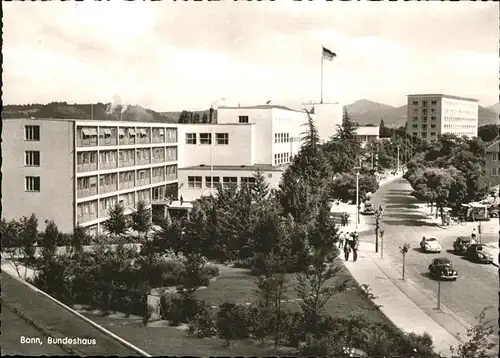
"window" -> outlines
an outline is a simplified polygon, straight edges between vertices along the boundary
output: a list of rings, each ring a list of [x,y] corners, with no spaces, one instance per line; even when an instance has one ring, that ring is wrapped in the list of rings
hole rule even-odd
[[[418,124],[413,124],[412,128],[413,127],[414,128],[418,128]]]
[[[186,144],[195,144],[197,143],[196,138],[196,133],[186,133]]]
[[[223,177],[223,183],[224,187],[233,187],[233,188],[237,186],[237,177]]]
[[[427,106],[427,102],[425,99],[423,102],[422,100],[422,105],[425,106]]]
[[[498,161],[499,153],[493,152],[492,155],[492,160],[494,161]]]
[[[437,103],[437,101],[433,100],[435,101],[431,101],[431,105],[436,105]]]
[[[249,117],[247,116],[239,116],[239,123],[249,123]]]
[[[431,136],[436,136],[436,132],[431,132]]]
[[[200,144],[207,145],[213,144],[212,143],[212,138],[211,133],[200,133]]]
[[[256,178],[254,177],[241,177],[241,185],[243,186],[247,185],[251,185],[255,184],[256,180]]]
[[[145,178],[145,173],[144,171],[140,171],[139,174],[139,179],[142,180]]]
[[[422,132],[421,135],[422,138],[427,138],[427,133],[426,132]]]
[[[413,105],[418,105],[418,101],[413,101]]]
[[[38,151],[26,151],[25,154],[25,165],[28,166],[40,166],[40,152]]]
[[[495,168],[495,167],[491,169],[491,175],[494,176],[499,176],[500,173],[499,168]]]
[[[418,121],[418,117],[414,116],[413,119],[413,121]]]
[[[228,137],[228,133],[216,133],[216,144],[221,145],[228,145],[229,143]]]
[[[212,188],[212,177],[208,176],[206,176],[205,179],[205,184],[206,188]],[[214,188],[218,186],[220,183],[220,177],[213,177],[213,186]]]
[[[431,128],[436,128],[436,125],[435,124],[431,124]]]
[[[37,177],[29,176],[25,178],[25,191],[38,192],[40,191],[40,177]]]
[[[34,141],[39,141],[40,139],[40,126],[38,125],[26,125],[25,128],[25,140]]]
[[[436,120],[436,117],[435,116],[431,116],[431,120]]]
[[[202,188],[202,177],[200,176],[188,176],[188,188]]]

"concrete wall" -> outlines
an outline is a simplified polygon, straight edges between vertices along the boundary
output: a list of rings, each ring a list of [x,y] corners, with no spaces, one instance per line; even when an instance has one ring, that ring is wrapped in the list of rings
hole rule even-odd
[[[73,122],[56,120],[3,119],[2,149],[3,167],[3,178],[2,185],[3,205],[2,218],[8,219],[18,219],[22,216],[28,216],[34,213],[39,221],[39,231],[45,228],[44,220],[54,220],[62,232],[72,232],[74,221],[73,197],[74,189],[74,174],[73,170],[74,147]],[[40,167],[25,167],[25,152],[28,150],[40,151]],[[25,125],[40,125],[40,141],[25,141]],[[40,176],[40,192],[25,192],[25,176]]]
[[[181,184],[179,191],[179,196],[182,196],[185,201],[192,201],[204,196],[209,196],[211,192],[211,189],[206,187],[205,177],[212,175],[209,167],[205,169],[180,169],[178,179]],[[214,169],[213,173],[214,177],[220,177],[220,181],[222,184],[222,177],[238,177],[238,185],[241,185],[241,177],[252,177],[256,174],[254,169],[248,170],[243,170],[238,168],[233,170],[222,170]],[[277,188],[281,179],[282,171],[262,171],[262,173],[270,185],[270,187]],[[188,188],[188,176],[202,176],[202,188]],[[216,189],[214,188],[212,193],[216,194]]]
[[[204,164],[210,166],[213,158],[213,165],[246,165],[250,166],[254,164],[254,147],[252,143],[255,139],[255,125],[251,124],[181,124],[179,127],[179,167],[183,167],[196,166]],[[199,133],[213,133],[212,137],[213,146],[205,144],[200,144],[199,137]],[[218,145],[215,140],[217,133],[228,133],[228,145]],[[186,144],[186,133],[197,133],[197,140],[196,144]]]
[[[307,129],[305,126],[308,120],[305,112],[290,111],[274,108],[272,115],[272,132],[271,137],[272,145],[271,162],[260,162],[258,163],[273,164],[274,166],[274,155],[281,153],[289,153],[291,154],[290,158],[297,154],[303,142],[302,139],[303,135],[302,133]],[[282,143],[275,143],[275,135],[280,133],[285,133],[289,135],[290,141]]]

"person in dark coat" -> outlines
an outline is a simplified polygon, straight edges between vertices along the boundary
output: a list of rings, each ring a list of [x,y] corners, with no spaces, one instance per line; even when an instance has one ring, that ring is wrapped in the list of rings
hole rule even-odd
[[[359,238],[357,237],[356,236],[352,242],[353,260],[354,262],[357,261],[358,254],[359,242]]]
[[[351,250],[351,246],[347,244],[345,244],[344,247],[344,251],[345,261],[348,261],[349,259],[350,252]]]

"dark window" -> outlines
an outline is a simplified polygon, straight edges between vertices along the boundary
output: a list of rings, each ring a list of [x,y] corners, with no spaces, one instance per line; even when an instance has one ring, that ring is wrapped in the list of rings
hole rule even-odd
[[[30,176],[25,178],[25,189],[26,191],[39,192],[40,190],[40,177],[34,177]]]
[[[40,126],[38,125],[26,125],[25,128],[25,140],[34,141],[39,141],[40,139]]]
[[[40,166],[40,152],[38,151],[26,151],[25,154],[25,165],[28,166]]]
[[[249,117],[247,116],[239,116],[239,123],[249,123]]]

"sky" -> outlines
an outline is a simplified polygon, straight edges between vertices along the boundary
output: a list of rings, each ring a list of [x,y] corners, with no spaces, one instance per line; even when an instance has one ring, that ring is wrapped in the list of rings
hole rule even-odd
[[[323,100],[348,104],[362,98],[395,106],[405,105],[408,93],[442,93],[477,98],[484,107],[499,102],[499,4],[491,2],[341,2],[277,0],[273,2],[122,2],[3,2],[3,104],[47,103],[54,101],[73,103],[113,102],[117,104],[138,104],[157,111],[201,110],[220,105],[256,105],[270,100],[275,104],[299,106],[301,102],[319,100],[321,89],[321,52],[323,46],[338,54],[334,61],[323,61]]]

